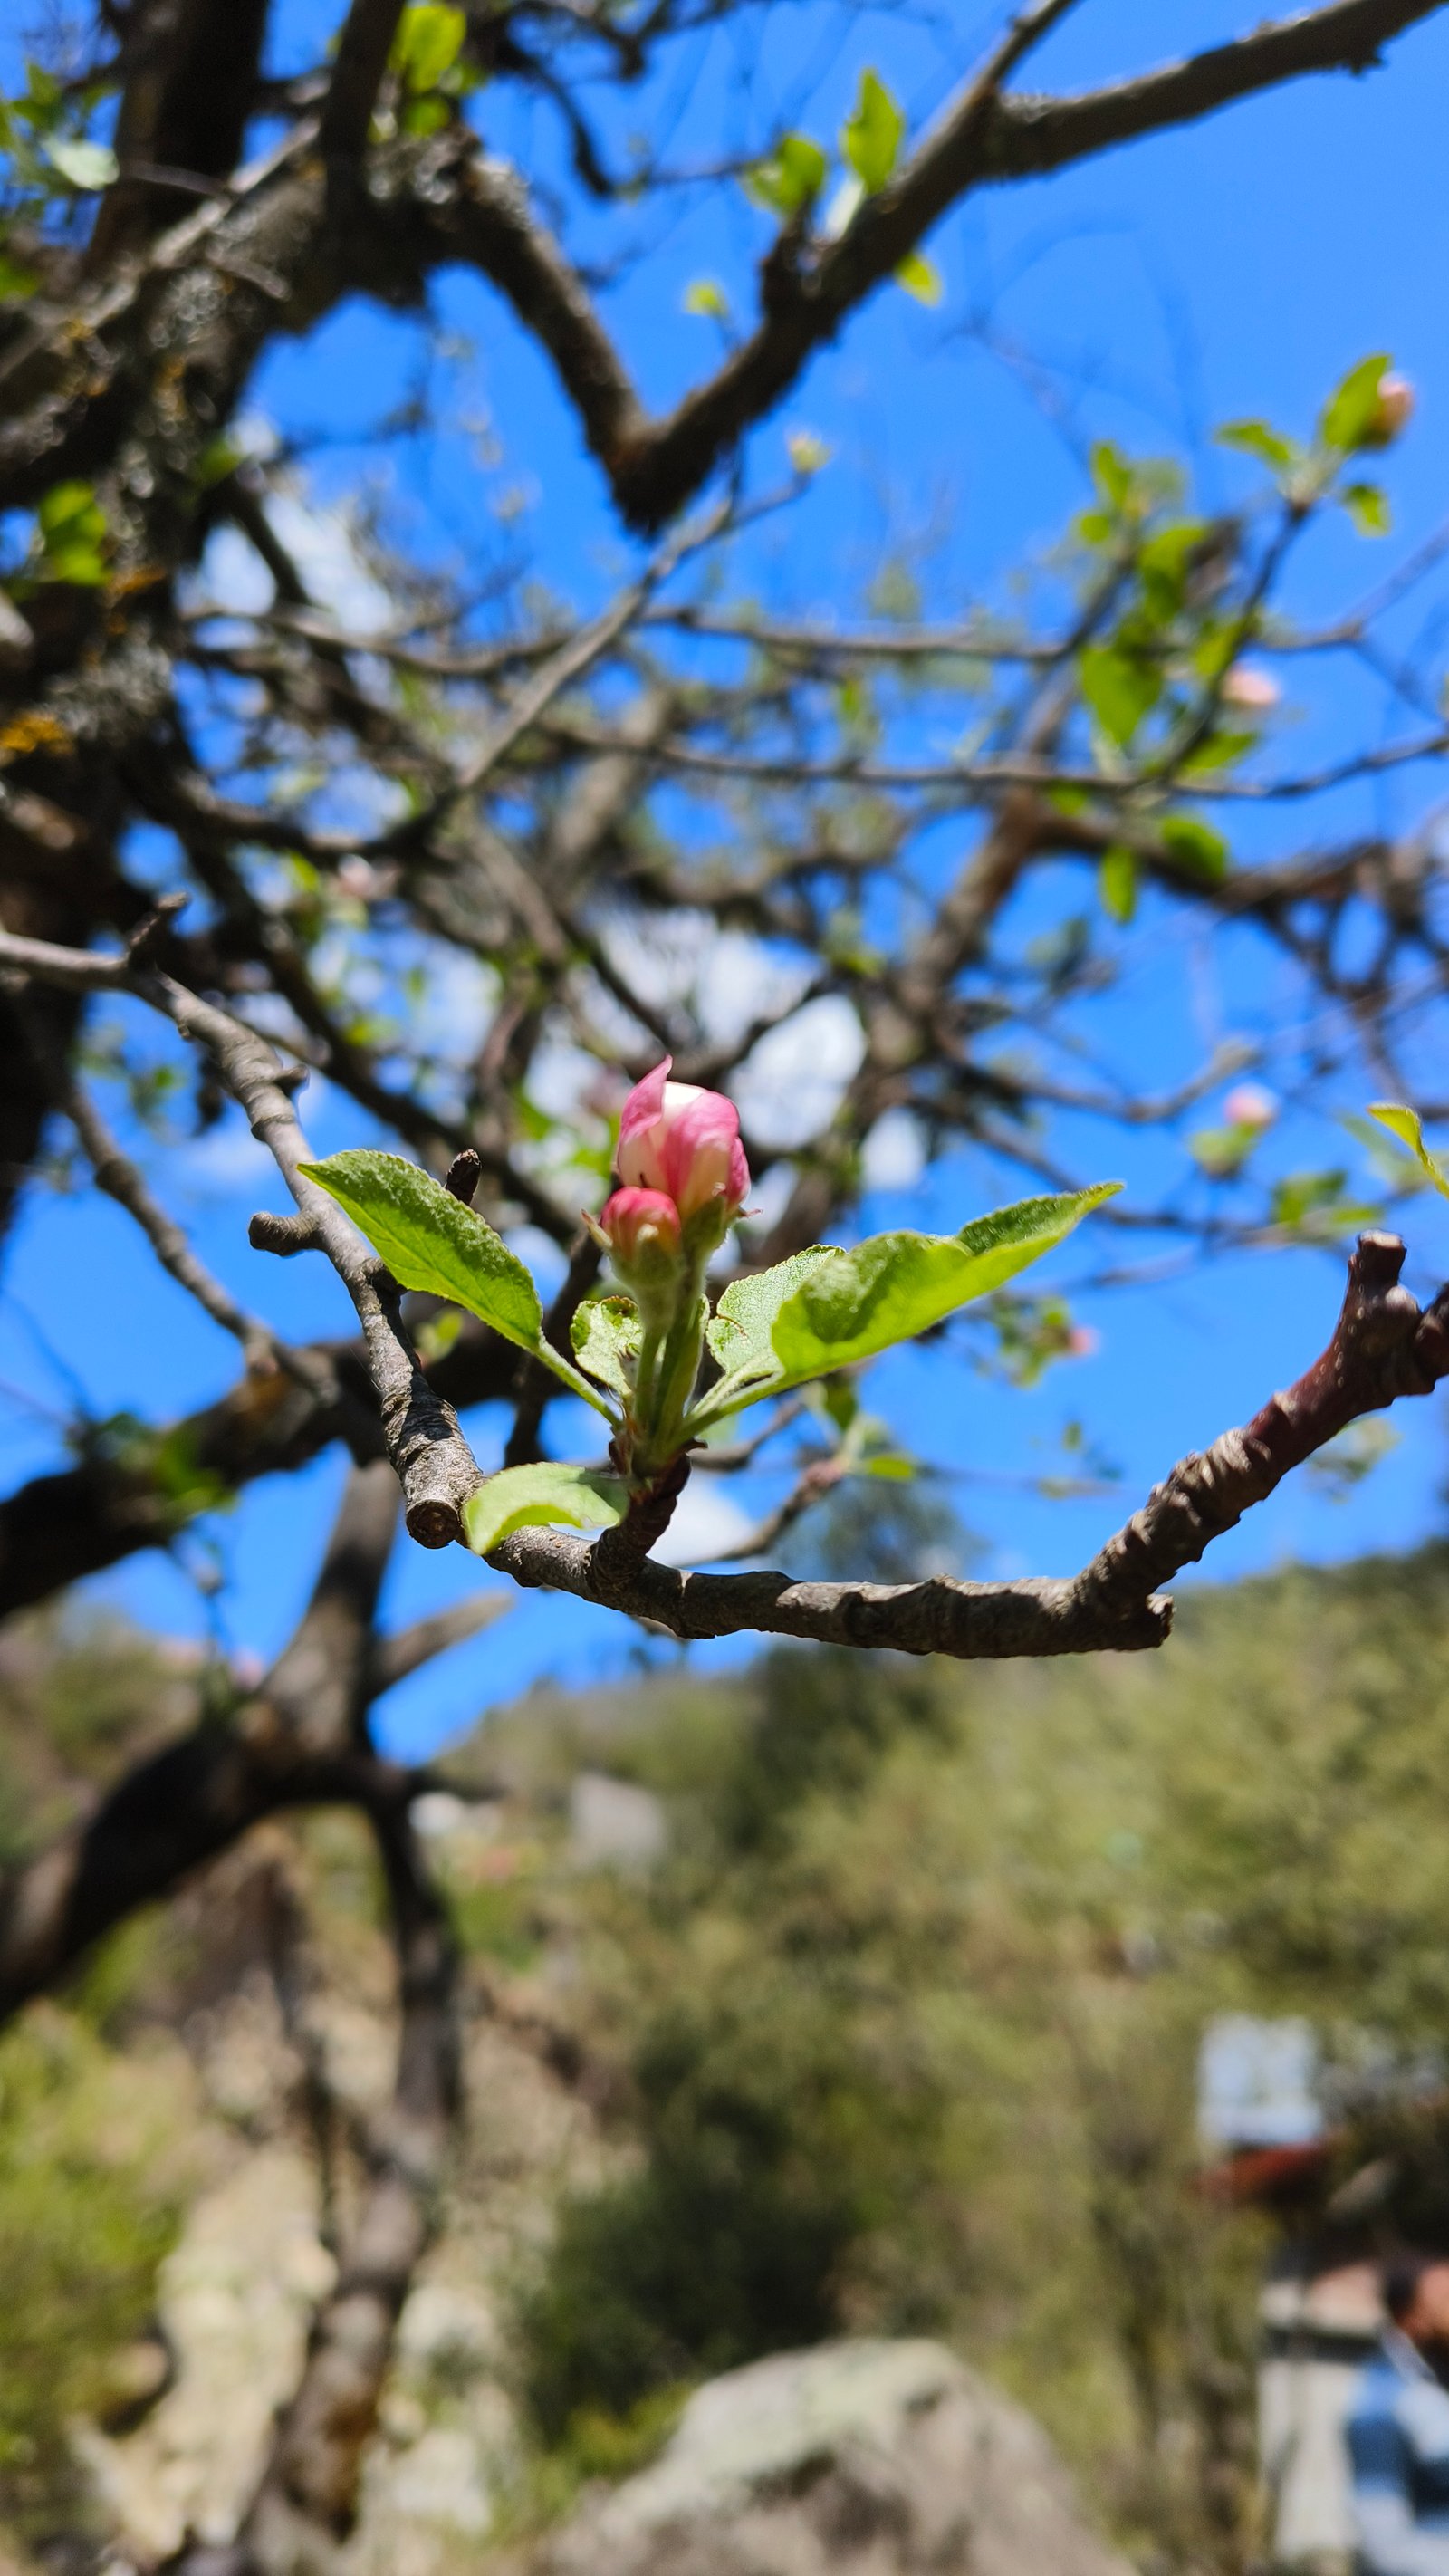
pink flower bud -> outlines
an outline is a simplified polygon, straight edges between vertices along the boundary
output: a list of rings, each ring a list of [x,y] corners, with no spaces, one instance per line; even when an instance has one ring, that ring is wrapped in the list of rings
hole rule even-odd
[[[749,1172],[739,1137],[738,1112],[723,1094],[668,1080],[671,1061],[668,1057],[632,1090],[623,1109],[616,1169],[627,1189],[666,1194],[685,1221],[715,1202],[727,1217],[737,1212],[749,1190]]]
[[[1248,712],[1268,712],[1280,702],[1281,686],[1271,673],[1254,664],[1238,663],[1229,668],[1222,683],[1221,696],[1225,703]]]
[[[1379,381],[1377,406],[1369,439],[1365,443],[1381,446],[1388,445],[1403,432],[1415,408],[1415,392],[1410,379],[1395,371],[1386,371]]]
[[[1222,1114],[1228,1125],[1262,1130],[1271,1125],[1277,1116],[1279,1104],[1276,1096],[1264,1086],[1252,1083],[1244,1083],[1237,1086],[1225,1096],[1222,1106]]]
[[[621,1270],[627,1272],[660,1260],[676,1261],[681,1251],[680,1217],[673,1199],[658,1190],[628,1185],[615,1192],[606,1203],[599,1221]]]

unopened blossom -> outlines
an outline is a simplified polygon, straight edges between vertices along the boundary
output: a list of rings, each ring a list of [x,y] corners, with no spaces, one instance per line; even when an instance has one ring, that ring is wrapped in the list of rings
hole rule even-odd
[[[1250,713],[1267,712],[1278,704],[1282,695],[1279,683],[1271,673],[1257,665],[1238,663],[1229,668],[1222,682],[1221,695],[1225,703]]]
[[[673,1199],[661,1191],[629,1185],[613,1193],[602,1211],[600,1223],[620,1268],[629,1271],[662,1258],[672,1263],[679,1257],[682,1241],[679,1211]]]
[[[1376,410],[1364,445],[1387,446],[1402,433],[1413,413],[1416,398],[1412,382],[1398,371],[1386,371],[1378,382]]]
[[[631,1090],[622,1112],[616,1170],[626,1188],[662,1194],[673,1202],[683,1225],[710,1208],[728,1223],[743,1204],[749,1188],[749,1172],[740,1139],[738,1112],[722,1094],[668,1080],[672,1059],[667,1058]]]
[[[1225,1096],[1222,1106],[1223,1118],[1231,1126],[1262,1130],[1271,1125],[1277,1116],[1279,1104],[1276,1096],[1264,1086],[1250,1082],[1238,1085]]]

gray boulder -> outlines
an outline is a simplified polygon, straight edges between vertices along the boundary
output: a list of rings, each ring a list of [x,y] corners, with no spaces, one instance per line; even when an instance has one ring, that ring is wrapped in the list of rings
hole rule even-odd
[[[861,2339],[768,2358],[706,2384],[692,2397],[666,2449],[652,2466],[604,2497],[592,2499],[534,2555],[531,2576],[1131,2576],[1131,2570],[1082,2521],[1065,2471],[1039,2425],[934,2342]]]

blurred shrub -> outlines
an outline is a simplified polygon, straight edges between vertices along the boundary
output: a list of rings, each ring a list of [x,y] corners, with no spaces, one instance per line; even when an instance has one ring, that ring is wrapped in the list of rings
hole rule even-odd
[[[85,2507],[69,2431],[78,2416],[105,2417],[116,2398],[118,2353],[144,2333],[152,2317],[157,2266],[175,2238],[180,2196],[177,2144],[190,2104],[178,2101],[178,2077],[156,2063],[133,2065],[111,2053],[79,2019],[46,2006],[0,2040],[0,2520],[33,2540],[78,2524]]]
[[[1352,2108],[1357,2070],[1423,2069],[1449,2031],[1449,1779],[1441,1754],[1449,1708],[1449,1551],[1189,1595],[1164,1654],[974,1672],[790,1649],[715,1685],[668,1678],[618,1697],[588,1753],[663,1793],[675,1822],[672,1860],[648,1885],[597,1875],[555,1895],[587,2044],[621,2068],[640,2162],[626,2178],[561,2211],[553,2252],[521,2315],[526,2377],[548,2436],[759,2353],[844,2329],[945,2332],[1045,2418],[1124,2540],[1173,2567],[1242,2568],[1259,2546],[1252,2473],[1253,2371],[1263,2224],[1202,2194],[1194,2076],[1203,2027],[1219,2012],[1306,2013],[1318,2029],[1336,2099]]]

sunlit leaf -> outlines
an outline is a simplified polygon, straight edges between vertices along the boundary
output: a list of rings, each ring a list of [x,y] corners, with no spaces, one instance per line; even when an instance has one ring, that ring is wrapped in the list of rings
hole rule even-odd
[[[804,134],[790,133],[783,137],[770,155],[756,164],[743,181],[746,191],[756,202],[787,218],[815,200],[824,183],[828,168],[827,155],[820,145]]]
[[[1357,532],[1365,537],[1381,537],[1391,532],[1392,516],[1387,496],[1382,487],[1368,481],[1356,481],[1342,489],[1340,497]]]
[[[771,1335],[782,1307],[818,1265],[842,1257],[836,1248],[817,1246],[802,1250],[770,1269],[736,1280],[725,1289],[705,1331],[708,1347],[726,1375],[726,1383],[711,1394],[710,1409],[714,1410],[717,1399],[757,1377],[774,1375],[777,1365]]]
[[[723,321],[728,319],[730,308],[725,290],[714,278],[700,277],[686,285],[681,301],[681,309],[690,315],[714,318]]]
[[[1380,352],[1363,359],[1345,376],[1324,407],[1318,428],[1323,446],[1342,453],[1351,453],[1371,441],[1379,411],[1381,380],[1392,364],[1387,353]]]
[[[76,189],[85,192],[100,191],[110,186],[119,174],[116,154],[108,146],[80,138],[52,138],[44,145],[45,156],[56,170]]]
[[[1019,1203],[969,1224],[956,1236],[934,1237],[904,1230],[880,1235],[815,1266],[781,1308],[771,1336],[782,1388],[853,1365],[893,1345],[916,1338],[964,1304],[995,1289],[1061,1242],[1084,1217],[1122,1186],[1110,1182],[1082,1191]]]
[[[630,1364],[637,1356],[641,1338],[640,1319],[631,1299],[611,1296],[587,1299],[577,1309],[571,1325],[571,1345],[584,1371],[623,1398],[632,1392],[633,1383]]]
[[[1223,424],[1216,433],[1218,443],[1253,456],[1279,474],[1292,470],[1301,461],[1302,451],[1298,444],[1276,431],[1267,422],[1257,419],[1245,419]]]
[[[389,56],[390,68],[414,94],[432,90],[456,61],[466,34],[467,22],[464,11],[441,0],[420,0],[403,10]]]
[[[1173,860],[1201,882],[1210,884],[1220,882],[1228,870],[1228,848],[1223,835],[1197,816],[1173,815],[1164,818],[1158,827],[1158,837]]]
[[[884,188],[896,166],[906,122],[904,112],[872,68],[862,71],[855,109],[840,130],[840,145],[843,156],[867,196]]]
[[[371,1149],[352,1149],[301,1167],[304,1175],[329,1192],[352,1218],[403,1287],[437,1294],[459,1304],[517,1346],[535,1352],[541,1339],[542,1311],[532,1275],[486,1221],[450,1194],[424,1170],[401,1157]]]
[[[1078,664],[1079,682],[1084,700],[1109,739],[1125,749],[1140,724],[1160,698],[1163,682],[1157,665],[1111,646],[1090,646],[1081,653]]]
[[[1137,854],[1126,845],[1114,844],[1103,854],[1098,871],[1098,891],[1103,908],[1113,920],[1125,925],[1133,919],[1136,909],[1140,871]]]
[[[918,301],[929,307],[939,306],[943,298],[944,286],[939,272],[931,261],[918,251],[910,254],[899,264],[894,273],[896,283]]]
[[[549,1461],[500,1471],[479,1487],[464,1507],[463,1518],[470,1550],[484,1556],[515,1530],[528,1526],[564,1526],[580,1530],[616,1526],[627,1508],[628,1489],[620,1479],[594,1473],[578,1466]]]
[[[1381,1102],[1370,1104],[1368,1114],[1407,1147],[1425,1176],[1444,1196],[1449,1197],[1449,1177],[1425,1144],[1421,1122],[1417,1113],[1407,1105]]]

